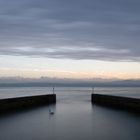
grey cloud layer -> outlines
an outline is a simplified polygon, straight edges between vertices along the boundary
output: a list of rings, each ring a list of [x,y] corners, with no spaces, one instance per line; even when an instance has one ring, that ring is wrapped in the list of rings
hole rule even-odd
[[[70,0],[23,0],[25,1],[17,0],[0,0],[0,54],[13,55],[17,55],[32,56],[53,58],[84,59],[100,60],[119,61],[140,61],[140,10],[139,6],[140,4],[139,0]]]

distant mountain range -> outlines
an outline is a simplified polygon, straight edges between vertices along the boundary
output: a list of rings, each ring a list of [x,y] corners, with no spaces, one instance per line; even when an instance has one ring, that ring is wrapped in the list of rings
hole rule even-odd
[[[13,78],[9,77],[7,78],[0,78],[0,87],[33,87],[57,86],[76,86],[93,87],[91,86],[98,87],[110,87],[108,86],[114,87],[118,86],[119,87],[140,87],[140,79],[131,79],[127,80],[113,79],[104,79],[100,78],[84,79],[76,79],[60,78],[56,78],[44,77],[37,79],[28,78],[14,77]]]

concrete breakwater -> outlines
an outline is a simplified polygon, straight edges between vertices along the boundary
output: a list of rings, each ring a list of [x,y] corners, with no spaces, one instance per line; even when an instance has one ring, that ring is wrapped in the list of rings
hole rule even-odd
[[[42,95],[32,96],[20,97],[12,98],[4,99],[0,99],[0,111],[14,110],[29,107],[37,106],[49,104],[56,103],[56,94],[51,94],[47,95]]]
[[[140,112],[140,99],[127,97],[114,96],[110,95],[103,95],[97,94],[93,94],[91,95],[92,101],[93,104],[97,104],[105,106],[113,107],[121,109],[125,109],[133,111]]]

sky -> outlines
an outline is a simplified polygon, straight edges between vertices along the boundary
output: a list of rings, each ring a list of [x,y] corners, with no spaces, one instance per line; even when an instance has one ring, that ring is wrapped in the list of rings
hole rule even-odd
[[[0,77],[18,77],[37,78],[44,77],[71,78],[104,78],[108,79],[112,78],[127,79],[140,79],[140,7],[139,9],[140,1],[138,0],[23,0],[0,0]]]

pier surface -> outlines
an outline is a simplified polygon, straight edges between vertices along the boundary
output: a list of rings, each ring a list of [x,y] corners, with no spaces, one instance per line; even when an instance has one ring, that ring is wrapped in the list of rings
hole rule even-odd
[[[121,109],[125,109],[137,112],[140,112],[140,99],[127,97],[124,97],[109,95],[93,94],[91,94],[91,99],[93,104],[96,104],[106,106],[113,107]]]
[[[50,94],[48,95],[42,95],[32,96],[20,97],[14,98],[0,99],[0,111],[5,111],[15,109],[13,110],[18,109],[29,107],[37,106],[49,104],[56,103],[56,94]]]

